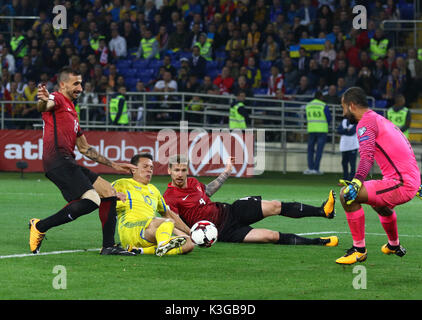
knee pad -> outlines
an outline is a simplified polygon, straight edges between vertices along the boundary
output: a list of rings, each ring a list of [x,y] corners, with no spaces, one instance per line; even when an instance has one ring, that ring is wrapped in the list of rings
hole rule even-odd
[[[101,201],[99,194],[94,190],[96,189],[91,189],[87,191],[81,196],[81,199],[86,199],[90,200],[95,203],[99,208]]]

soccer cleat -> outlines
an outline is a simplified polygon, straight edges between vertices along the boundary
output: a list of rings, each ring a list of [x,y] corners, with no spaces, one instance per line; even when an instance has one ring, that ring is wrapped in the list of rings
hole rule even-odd
[[[328,198],[322,205],[321,208],[323,212],[328,219],[333,219],[335,216],[335,207],[336,195],[334,191],[332,190],[330,190]]]
[[[405,248],[400,245],[396,246],[392,246],[388,243],[381,247],[381,251],[385,254],[390,255],[390,254],[394,254],[400,257],[403,257],[406,253],[407,252]]]
[[[111,247],[103,247],[100,252],[101,255],[116,255],[129,256],[133,256],[137,254],[135,252],[131,252],[120,247],[121,246],[115,245]]]
[[[42,242],[45,237],[45,233],[43,233],[37,230],[36,225],[36,223],[41,220],[40,219],[32,218],[29,222],[30,237],[29,239],[30,251],[35,254],[39,253],[40,249],[39,251]]]
[[[169,251],[172,249],[177,248],[183,246],[186,242],[187,241],[185,237],[172,237],[167,241],[163,243],[159,243],[156,249],[156,250],[155,254],[160,257],[164,255]]]
[[[330,236],[328,237],[321,237],[322,243],[323,245],[329,247],[333,247],[337,246],[339,241],[337,236]]]
[[[355,247],[353,247],[348,250],[344,256],[337,259],[335,263],[342,264],[349,264],[347,265],[353,264],[357,262],[362,262],[366,260],[367,258],[367,252],[366,248],[364,253],[360,253]]]

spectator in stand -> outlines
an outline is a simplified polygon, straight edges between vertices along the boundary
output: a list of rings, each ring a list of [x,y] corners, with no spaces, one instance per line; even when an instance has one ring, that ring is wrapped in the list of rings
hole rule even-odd
[[[341,100],[337,93],[337,88],[335,85],[331,85],[328,87],[328,91],[327,94],[323,96],[323,101],[327,103],[328,104],[333,104],[337,105],[341,103]]]
[[[145,112],[148,107],[144,105],[144,97],[141,95],[136,95],[132,97],[133,104],[133,108],[138,111],[136,111],[136,115],[132,114],[132,118],[136,119],[136,124],[137,126],[141,126],[145,124]],[[136,85],[136,92],[149,92],[149,89],[145,87],[144,83],[142,81],[138,81]]]
[[[359,55],[359,49],[354,46],[351,39],[345,39],[344,44],[344,48],[346,57],[349,62],[349,64],[357,68],[361,67],[360,66]]]
[[[406,76],[400,74],[399,68],[395,67],[392,71],[384,80],[381,86],[383,99],[388,101],[387,105],[390,106],[394,104],[394,100],[396,95],[404,93],[406,86]]]
[[[293,91],[297,85],[299,80],[299,74],[297,69],[293,64],[292,60],[290,57],[286,57],[284,61],[284,71],[283,69],[285,88],[286,86],[286,92]]]
[[[305,48],[301,47],[300,46],[299,53],[299,57],[297,60],[297,64],[298,72],[300,76],[307,75],[309,71],[309,64],[310,58],[308,55],[308,53]]]
[[[340,96],[349,88],[347,86],[346,88],[345,78],[341,77],[340,76],[337,80],[337,95]]]
[[[254,20],[251,25],[250,31],[248,32],[247,39],[246,47],[248,48],[252,48],[256,45],[259,45],[261,38],[261,33],[259,30],[258,25]]]
[[[262,74],[260,69],[257,66],[256,60],[255,57],[251,56],[248,60],[247,69],[247,79],[253,89],[262,87],[261,86],[262,78]]]
[[[379,84],[380,82],[384,80],[384,78],[387,74],[387,72],[385,67],[384,62],[382,58],[378,58],[375,62],[375,66],[374,67],[371,71],[375,81]]]
[[[347,73],[344,79],[345,81],[345,88],[354,87],[357,81],[357,77],[356,68],[353,66],[349,66],[347,70]]]
[[[183,47],[184,50],[186,51],[190,51],[194,45],[198,42],[199,42],[199,39],[201,32],[200,24],[198,23],[194,23],[192,30],[186,35],[186,32],[185,35],[185,41]]]
[[[275,62],[279,55],[280,50],[279,46],[276,41],[275,43],[273,36],[269,34],[266,38],[265,42],[262,46],[261,56],[261,60],[266,61],[270,61]]]
[[[204,57],[201,56],[199,46],[195,45],[192,50],[192,56],[189,60],[189,66],[191,73],[195,74],[201,79],[205,76],[206,72],[206,70],[207,62]]]
[[[367,95],[372,95],[372,92],[375,87],[374,77],[373,76],[371,70],[367,67],[365,66],[360,70],[356,84],[356,86],[360,87],[364,90]]]
[[[131,22],[129,21],[125,21],[123,25],[123,29],[122,36],[126,39],[127,43],[127,47],[128,51],[134,50],[134,49],[138,48],[140,35],[133,27]]]
[[[295,88],[294,94],[297,95],[306,95],[306,96],[315,94],[314,93],[314,90],[309,84],[308,78],[305,76],[301,76],[299,81],[299,85],[296,90]]]
[[[268,86],[267,95],[271,96],[275,96],[277,91],[277,90],[281,90],[282,93],[285,94],[284,77],[280,72],[278,67],[274,65],[273,65],[270,70],[270,76],[267,82],[267,88]]]
[[[388,73],[392,73],[391,72],[394,67],[396,67],[396,52],[394,48],[389,48],[387,52],[387,56],[385,59],[382,57],[381,57],[384,61],[384,65]]]
[[[322,61],[324,57],[328,58],[329,65],[331,66],[336,59],[336,52],[333,48],[333,44],[328,40],[326,40],[324,44],[324,48],[323,50],[319,52],[319,64],[322,64]]]
[[[311,0],[304,0],[303,2],[303,6],[299,9],[298,16],[301,20],[300,19],[300,24],[307,27],[312,27],[313,24],[316,19],[317,15],[317,9],[313,6],[312,5]]]
[[[184,49],[185,40],[186,36],[184,28],[184,24],[181,20],[176,23],[176,31],[170,34],[169,37],[168,45],[168,49],[173,52],[177,52],[183,49]]]
[[[199,48],[200,54],[204,59],[208,61],[212,61],[213,53],[213,45],[211,41],[207,38],[207,34],[205,33],[201,33],[198,40],[194,45],[192,48],[196,46]]]
[[[338,61],[338,65],[336,69],[334,71],[333,80],[334,84],[336,84],[338,80],[339,77],[344,78],[347,74],[347,68],[348,68],[346,60],[342,59]]]
[[[227,67],[223,67],[222,70],[221,74],[220,74],[214,79],[213,83],[219,87],[219,93],[222,95],[229,95],[232,91],[233,86],[234,84],[234,80],[230,73],[230,69]]]
[[[27,86],[25,86],[23,94],[23,97],[26,102],[34,102],[37,100],[37,96],[38,90],[35,80],[31,79],[28,82]],[[37,110],[37,105],[36,103],[32,103],[30,104],[25,104],[24,108],[22,111],[22,116],[26,119],[39,118],[39,114]],[[28,129],[32,129],[32,122],[25,122],[25,128]]]
[[[321,78],[320,70],[318,64],[315,59],[310,59],[309,62],[309,71],[307,74],[308,79],[310,84],[310,86],[315,88],[318,85],[319,81],[320,76]]]
[[[9,73],[13,75],[16,71],[15,59],[14,55],[10,53],[10,50],[8,46],[3,46],[0,57],[0,67],[8,69]]]
[[[176,81],[172,79],[171,72],[164,70],[163,79],[156,82],[153,89],[154,92],[168,93],[177,92],[178,90],[178,85]],[[159,108],[165,109],[169,109],[175,106],[172,102],[175,98],[166,94],[158,96],[159,101],[161,101]],[[172,116],[167,112],[163,112],[159,113],[155,113],[155,120],[171,120]]]
[[[159,28],[159,31],[156,37],[158,44],[160,56],[164,56],[165,52],[167,51],[169,38],[169,33],[168,33],[165,25],[161,25]]]
[[[20,118],[24,115],[22,113],[25,107],[23,94],[18,92],[18,84],[14,81],[10,83],[10,90],[8,90],[10,93],[10,99],[17,102],[18,101],[23,103],[16,103],[11,105],[11,112],[10,116],[13,118]],[[7,127],[10,129],[16,128],[20,127],[19,123],[13,123],[13,125]],[[8,117],[8,115],[5,116]]]
[[[253,92],[247,81],[247,80],[246,76],[242,75],[240,75],[234,85],[233,93],[236,95],[241,91],[245,93],[246,97],[251,98],[254,96]]]
[[[86,119],[86,109],[88,109],[89,121],[96,121],[101,122],[105,120],[105,115],[104,108],[99,106],[93,106],[99,103],[99,99],[98,94],[94,92],[94,88],[91,82],[85,82],[84,89],[80,96],[78,100],[78,105],[81,111],[80,114],[80,119]]]
[[[177,70],[171,63],[171,56],[167,54],[163,57],[162,63],[164,64],[162,64],[165,70],[170,71],[171,74],[173,79],[176,78],[177,74]]]
[[[127,48],[126,39],[119,35],[118,31],[119,30],[115,29],[111,32],[112,39],[110,41],[108,46],[110,50],[111,54],[114,59],[118,59],[125,58],[127,55]]]
[[[411,82],[410,87],[411,87],[410,91],[414,94],[409,96],[408,103],[411,103],[417,99],[422,88],[422,61],[417,58],[417,52],[415,48],[409,48],[407,58],[405,62],[407,67],[410,72]]]
[[[387,37],[386,38],[382,29],[378,28],[379,29],[376,29],[374,37],[370,40],[370,58],[374,61],[375,61],[379,58],[384,58],[387,56],[387,52],[390,47],[391,47],[391,43]]]

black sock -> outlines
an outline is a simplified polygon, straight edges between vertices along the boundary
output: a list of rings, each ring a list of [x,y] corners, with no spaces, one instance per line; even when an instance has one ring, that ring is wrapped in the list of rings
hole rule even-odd
[[[306,238],[299,236],[295,234],[290,234],[280,233],[279,231],[279,239],[276,243],[276,244],[287,245],[318,245],[322,244],[320,238]]]
[[[63,208],[55,214],[51,216],[39,221],[36,225],[37,230],[41,232],[45,232],[51,228],[70,222],[74,220],[83,215],[90,213],[99,207],[92,201],[88,199],[80,199],[69,203]]]
[[[321,207],[316,207],[296,202],[282,202],[281,205],[281,210],[280,215],[293,218],[314,217],[326,217],[326,216]]]
[[[99,210],[99,216],[102,224],[103,242],[103,247],[112,247],[115,243],[114,238],[115,234],[115,230],[117,217],[116,208],[117,197],[109,197],[107,198],[102,198]]]

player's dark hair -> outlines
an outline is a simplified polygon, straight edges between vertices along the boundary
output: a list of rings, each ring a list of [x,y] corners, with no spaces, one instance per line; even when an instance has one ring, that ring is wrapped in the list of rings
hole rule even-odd
[[[369,106],[366,95],[365,91],[362,88],[358,87],[351,87],[344,92],[342,98],[343,98],[343,102],[347,105],[351,103],[354,103],[357,107],[362,108],[369,108]]]
[[[59,71],[58,82],[65,81],[67,80],[70,74],[78,76],[82,74],[77,70],[75,70],[68,66],[64,67]]]
[[[153,156],[149,153],[140,153],[135,155],[131,158],[130,163],[136,166],[141,158],[146,158],[151,160],[152,162],[153,160]]]

